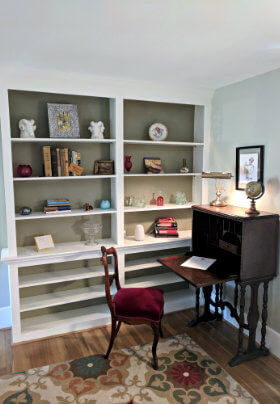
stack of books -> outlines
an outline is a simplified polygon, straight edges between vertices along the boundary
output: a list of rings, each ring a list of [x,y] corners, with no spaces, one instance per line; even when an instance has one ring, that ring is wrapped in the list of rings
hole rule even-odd
[[[155,236],[158,237],[177,237],[179,236],[177,223],[174,218],[168,217],[170,218],[160,218],[156,221],[155,226]]]
[[[62,213],[67,213],[71,212],[71,207],[70,203],[68,199],[63,199],[65,200],[48,200],[47,199],[46,204],[44,207],[44,212],[47,214],[53,214]]]
[[[69,166],[72,162],[80,166],[81,166],[81,154],[76,151],[72,151],[67,148],[62,149],[49,146],[43,146],[42,150],[43,152],[44,173],[45,177],[53,177],[75,175],[69,171]]]

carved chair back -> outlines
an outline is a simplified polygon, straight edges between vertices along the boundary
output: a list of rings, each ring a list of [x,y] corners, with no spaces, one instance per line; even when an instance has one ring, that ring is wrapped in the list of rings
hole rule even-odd
[[[101,262],[103,263],[105,272],[105,288],[107,303],[111,312],[112,315],[113,313],[113,306],[112,302],[111,291],[110,289],[113,282],[115,279],[115,283],[117,290],[121,290],[121,286],[119,281],[118,264],[118,260],[117,253],[114,247],[107,249],[103,246],[101,247],[102,255]],[[109,274],[109,269],[107,257],[109,256],[113,256],[114,262],[114,274],[112,275]]]

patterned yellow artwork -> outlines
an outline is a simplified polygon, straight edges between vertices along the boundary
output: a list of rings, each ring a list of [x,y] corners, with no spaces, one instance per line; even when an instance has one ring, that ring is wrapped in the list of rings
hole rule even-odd
[[[60,112],[56,114],[57,119],[57,123],[58,129],[64,131],[64,130],[68,130],[70,126],[70,112]]]

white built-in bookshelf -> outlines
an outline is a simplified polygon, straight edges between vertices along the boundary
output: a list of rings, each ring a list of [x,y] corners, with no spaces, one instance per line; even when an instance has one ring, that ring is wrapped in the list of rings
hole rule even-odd
[[[14,343],[107,324],[111,320],[105,298],[104,275],[103,268],[100,264],[100,245],[113,246],[118,250],[120,278],[123,287],[162,287],[165,292],[165,313],[185,308],[192,297],[185,284],[174,274],[159,265],[156,257],[173,254],[191,246],[191,207],[202,202],[202,183],[201,174],[204,158],[204,122],[205,106],[171,102],[103,97],[53,93],[16,90],[8,90],[2,100],[2,145],[4,154],[8,247],[3,253],[2,259],[9,265],[11,287]],[[85,169],[83,176],[43,177],[42,145],[71,148],[81,153],[82,165]],[[49,138],[46,102],[74,104],[78,106],[80,129],[80,139]],[[155,238],[152,232],[153,223],[159,216],[174,216],[179,227],[179,238]],[[72,208],[71,212],[48,215],[43,212],[43,206],[46,199],[58,199],[69,198]],[[83,223],[88,220],[103,224],[103,229],[98,236],[99,244],[95,246],[87,245],[82,229]],[[18,120],[24,117],[35,120],[37,126],[36,138],[26,139],[19,138]],[[148,127],[155,122],[163,122],[168,128],[169,133],[166,142],[153,142],[148,135]],[[45,234],[52,234],[55,244],[55,250],[43,253],[37,253],[33,237]],[[143,157],[161,157],[164,173],[148,175],[144,172]],[[115,172],[111,175],[93,175],[94,160],[114,160]],[[87,129],[90,120],[103,121],[105,126],[104,139],[92,140]],[[17,177],[16,169],[19,164],[31,164],[33,171],[31,177]],[[125,199],[130,196],[146,198],[146,206],[125,206]],[[146,233],[145,240],[140,242],[134,239],[134,228],[137,223],[143,224]],[[164,196],[164,206],[150,205],[153,192],[157,198],[160,191]],[[186,193],[188,202],[183,205],[176,205],[175,196],[178,191]],[[129,173],[124,170],[124,155],[130,155],[133,165]],[[103,211],[99,206],[101,199],[110,199],[111,208]],[[29,216],[21,216],[18,210],[26,205],[33,210]],[[189,172],[185,174],[179,173],[183,158],[186,158]],[[82,205],[87,202],[94,206],[93,210],[85,211]]]

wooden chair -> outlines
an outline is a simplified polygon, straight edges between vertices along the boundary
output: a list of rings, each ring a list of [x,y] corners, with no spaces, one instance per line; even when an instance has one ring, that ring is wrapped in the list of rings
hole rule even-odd
[[[161,321],[163,314],[164,299],[163,298],[163,291],[156,288],[121,288],[118,271],[118,262],[116,250],[112,247],[107,249],[103,246],[101,246],[102,256],[101,260],[103,263],[105,271],[105,289],[107,302],[111,313],[112,323],[110,343],[105,358],[107,359],[112,349],[115,338],[119,331],[122,322],[130,325],[147,324],[151,326],[154,334],[152,350],[154,365],[154,369],[158,370],[158,362],[156,352],[159,336],[163,337],[161,325]],[[108,254],[114,256],[114,274],[109,276],[109,272],[107,258]],[[117,292],[112,300],[110,289],[114,279],[115,281]]]

